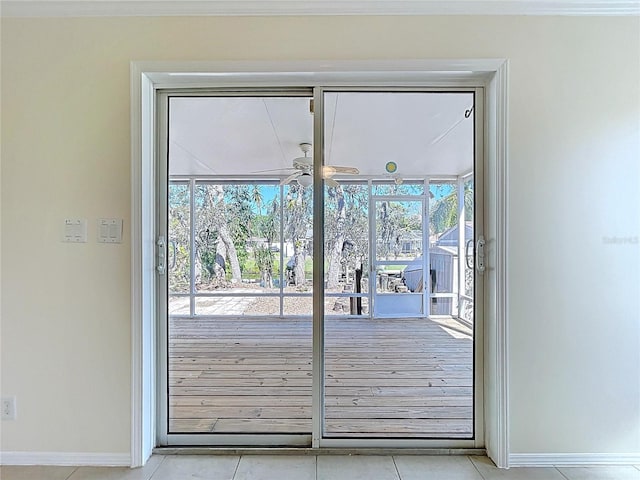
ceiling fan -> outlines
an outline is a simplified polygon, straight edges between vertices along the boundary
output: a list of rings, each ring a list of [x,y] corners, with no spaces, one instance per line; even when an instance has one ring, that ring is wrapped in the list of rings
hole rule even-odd
[[[300,146],[304,156],[295,158],[292,163],[292,168],[286,170],[294,170],[294,172],[280,182],[280,185],[285,185],[290,183],[295,180],[300,186],[305,187],[310,186],[313,181],[313,159],[308,155],[312,147],[310,143],[301,143]],[[359,170],[355,167],[337,166],[323,166],[323,176],[327,185],[333,187],[339,186],[338,182],[331,177],[336,174],[346,174],[355,175],[359,174]]]

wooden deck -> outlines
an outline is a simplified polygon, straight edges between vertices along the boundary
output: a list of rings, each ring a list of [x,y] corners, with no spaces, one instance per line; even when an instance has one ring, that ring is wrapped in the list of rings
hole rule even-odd
[[[473,430],[473,347],[470,330],[454,321],[439,322],[423,319],[327,319],[325,339],[326,364],[325,373],[325,405],[326,435],[338,437],[392,437],[469,438]],[[171,319],[169,346],[169,428],[171,433],[309,433],[311,429],[311,319],[259,319],[255,320],[199,319]]]

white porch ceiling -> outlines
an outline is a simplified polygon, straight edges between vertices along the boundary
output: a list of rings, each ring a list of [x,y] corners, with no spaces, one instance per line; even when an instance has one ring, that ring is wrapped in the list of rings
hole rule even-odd
[[[473,163],[473,115],[465,118],[465,112],[473,107],[473,95],[468,93],[373,93],[342,92],[326,94],[325,111],[325,161],[327,165],[356,166],[363,176],[385,178],[385,163],[393,160],[398,166],[398,175],[404,178],[422,178],[427,175],[458,175],[470,171]],[[286,176],[286,172],[263,173],[264,170],[291,168],[294,158],[302,156],[299,143],[313,143],[313,116],[309,110],[309,97],[178,97],[170,100],[169,162],[171,175],[266,176],[272,178]]]

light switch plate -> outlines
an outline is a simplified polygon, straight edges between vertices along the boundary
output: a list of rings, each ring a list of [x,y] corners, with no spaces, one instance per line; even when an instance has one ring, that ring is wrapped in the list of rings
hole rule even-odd
[[[64,219],[64,225],[63,242],[74,243],[87,243],[87,219]]]
[[[16,420],[16,399],[15,395],[10,397],[1,397],[0,408],[1,415],[2,420]]]
[[[122,241],[123,219],[98,219],[98,243],[121,243]]]

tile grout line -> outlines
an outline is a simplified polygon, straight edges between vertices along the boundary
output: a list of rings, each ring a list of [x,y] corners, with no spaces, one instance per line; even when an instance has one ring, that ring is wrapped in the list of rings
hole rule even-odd
[[[395,471],[396,469],[397,476],[399,480],[403,480],[402,479],[401,475],[397,466],[396,460],[394,455],[391,456],[394,465]]]
[[[483,480],[487,480],[479,469],[477,465],[473,461],[469,455],[466,456],[467,459],[472,465],[479,475]]]
[[[149,477],[149,479],[147,480],[152,480],[154,476],[157,472],[166,459],[167,458],[166,456],[162,456],[162,458],[158,465],[153,471]]]
[[[560,473],[561,476],[565,479],[570,480],[556,465],[553,465],[553,468]]]
[[[67,476],[65,480],[69,480],[73,474],[77,471],[79,467],[75,466],[70,474]]]
[[[237,477],[236,476],[239,466],[240,462],[242,458],[242,455],[239,455],[238,458],[238,460],[235,467],[233,474],[231,478],[231,480],[233,480]]]

